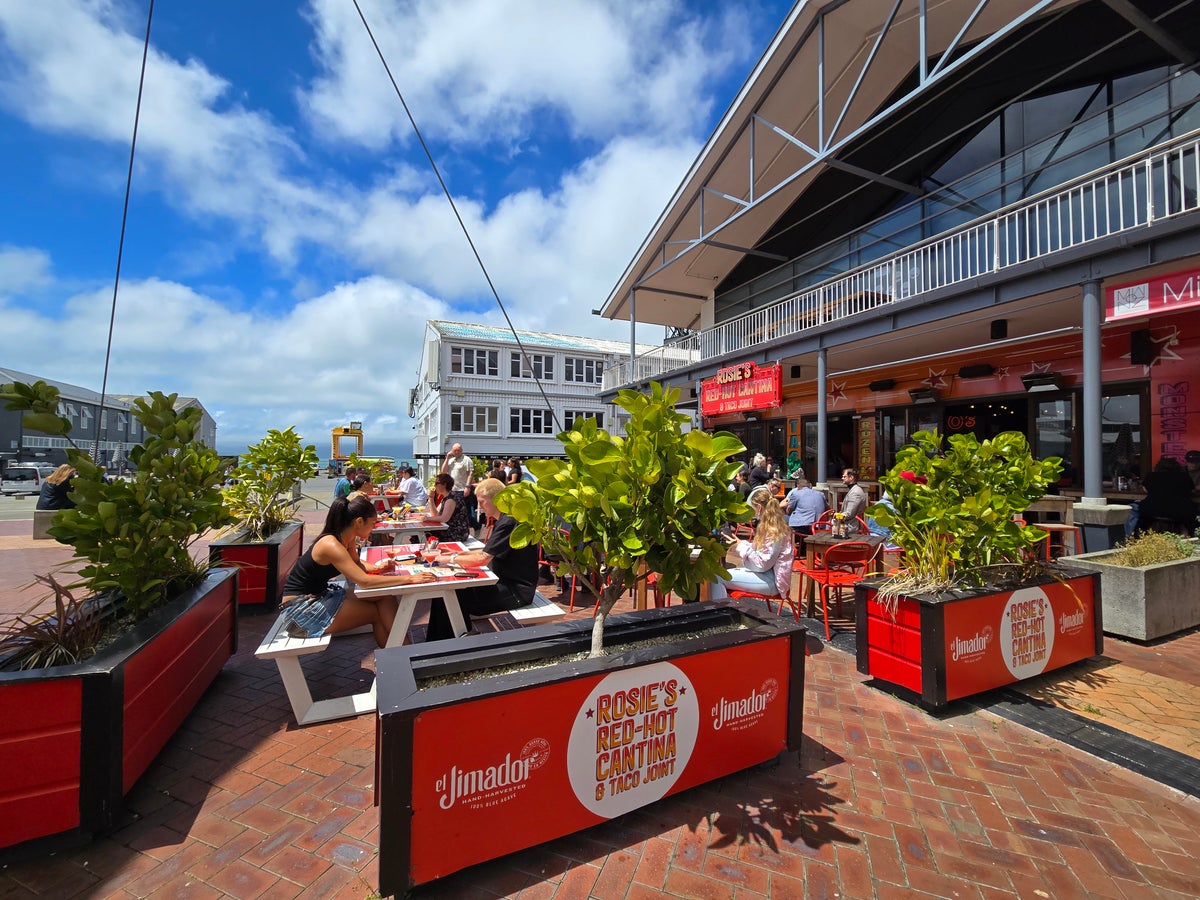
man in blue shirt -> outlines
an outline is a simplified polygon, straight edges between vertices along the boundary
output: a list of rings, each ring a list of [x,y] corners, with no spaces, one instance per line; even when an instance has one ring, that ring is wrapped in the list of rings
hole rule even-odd
[[[813,489],[805,477],[801,475],[795,479],[795,487],[786,495],[784,503],[789,525],[795,533],[806,535],[811,534],[813,524],[827,508],[825,497],[819,492]]]
[[[353,489],[352,483],[354,478],[359,472],[358,467],[348,467],[335,484],[333,492],[333,499],[348,497]]]

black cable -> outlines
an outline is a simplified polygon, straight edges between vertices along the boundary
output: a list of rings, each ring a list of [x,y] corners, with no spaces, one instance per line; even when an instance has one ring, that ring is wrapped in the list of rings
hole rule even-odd
[[[99,405],[100,412],[97,427],[97,436],[92,451],[93,461],[98,462],[100,439],[99,421],[104,419],[104,408],[115,320],[115,316],[128,214],[140,111],[142,100],[154,6],[154,0],[149,0],[148,12],[135,113],[122,215],[108,333]]]
[[[502,313],[518,347],[525,365],[527,366],[551,416],[553,425],[556,431],[561,430],[556,414],[534,370],[531,359],[524,347],[479,253],[459,212],[450,192],[392,73],[389,65],[361,9],[358,0],[353,0],[356,9],[397,96],[402,105],[414,132],[424,152],[483,274],[496,302]]]

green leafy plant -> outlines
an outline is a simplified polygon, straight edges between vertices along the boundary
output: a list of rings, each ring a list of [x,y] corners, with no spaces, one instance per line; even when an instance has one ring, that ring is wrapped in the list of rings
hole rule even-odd
[[[351,453],[346,462],[345,469],[356,467],[366,470],[374,485],[381,486],[392,478],[394,471],[394,465],[377,460],[368,462],[361,458],[357,454]]]
[[[878,479],[890,496],[891,508],[881,503],[871,506],[867,513],[892,532],[891,539],[904,550],[904,573],[887,581],[881,593],[885,598],[903,592],[939,591],[984,585],[989,568],[1029,565],[1032,555],[1028,551],[1047,536],[1044,531],[1015,521],[1061,474],[1061,458],[1034,459],[1025,436],[1017,432],[1004,432],[981,442],[972,434],[952,434],[945,443],[936,429],[914,433],[911,444],[899,450],[894,467]]]
[[[1143,532],[1122,545],[1118,546],[1115,552],[1103,560],[1109,564],[1133,568],[1187,559],[1197,552],[1198,546],[1195,541],[1173,533],[1151,532]]]
[[[82,562],[77,583],[91,594],[123,596],[127,610],[138,618],[202,580],[208,563],[193,559],[188,548],[199,534],[231,522],[219,491],[224,475],[218,454],[195,439],[203,413],[197,408],[176,409],[177,395],[152,392],[134,402],[132,410],[149,436],[128,454],[136,472],[131,481],[105,481],[102,467],[70,440],[70,420],[57,416],[59,390],[40,381],[32,385],[17,383],[0,387],[0,395],[8,409],[22,412],[25,429],[66,436],[72,447],[66,454],[78,473],[71,486],[75,508],[60,511],[48,531],[58,541],[73,547],[76,559]]]
[[[318,461],[315,446],[302,444],[293,427],[281,431],[271,428],[263,440],[248,447],[246,453],[241,456],[239,466],[230,474],[237,481],[224,490],[225,506],[241,528],[245,529],[247,538],[256,541],[264,540],[292,519],[298,498],[294,496],[296,486],[311,474]]]
[[[606,433],[591,419],[577,419],[572,429],[559,434],[567,460],[531,460],[528,466],[538,482],[520,481],[497,496],[497,506],[519,522],[510,540],[515,547],[541,543],[546,553],[562,560],[558,574],[572,572],[587,581],[592,572],[605,576],[593,629],[591,654],[602,654],[604,619],[622,593],[652,572],[658,574],[661,590],[693,596],[701,584],[729,574],[723,565],[727,548],[713,533],[724,523],[749,520],[751,510],[728,485],[739,465],[728,458],[745,451],[744,445],[732,434],[681,430],[688,417],[674,410],[680,392],[652,382],[649,396],[630,390],[619,391],[615,403],[631,415],[624,438]]]
[[[35,575],[35,580],[51,589],[55,604],[54,614],[36,615],[32,611],[42,606],[42,599],[25,612],[0,625],[0,667],[7,669],[32,669],[77,663],[92,655],[103,631],[104,622],[93,599],[77,599],[69,589],[58,583],[52,575]]]

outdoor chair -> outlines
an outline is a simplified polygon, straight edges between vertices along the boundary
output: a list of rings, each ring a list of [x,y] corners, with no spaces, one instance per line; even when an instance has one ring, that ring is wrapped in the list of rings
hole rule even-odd
[[[831,636],[829,621],[829,590],[836,591],[837,612],[841,612],[842,588],[851,587],[864,578],[878,548],[865,541],[848,541],[825,548],[816,559],[812,566],[799,562],[793,565],[794,570],[811,579],[819,588],[827,641]]]

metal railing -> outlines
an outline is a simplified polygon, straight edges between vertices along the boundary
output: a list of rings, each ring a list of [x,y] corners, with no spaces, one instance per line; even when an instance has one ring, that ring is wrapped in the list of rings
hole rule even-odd
[[[700,361],[700,335],[692,335],[668,345],[659,346],[635,358],[634,376],[630,378],[630,363],[628,359],[618,363],[613,361],[604,371],[602,377],[602,389],[609,389],[656,378],[665,372],[674,370]]]
[[[654,378],[694,362],[749,350],[764,342],[793,335],[879,307],[950,286],[1135,229],[1200,208],[1200,131],[1191,133],[1054,188],[893,255],[701,332],[696,356],[677,361],[670,346],[637,358],[636,373],[631,379],[628,361],[605,372],[605,389]]]

